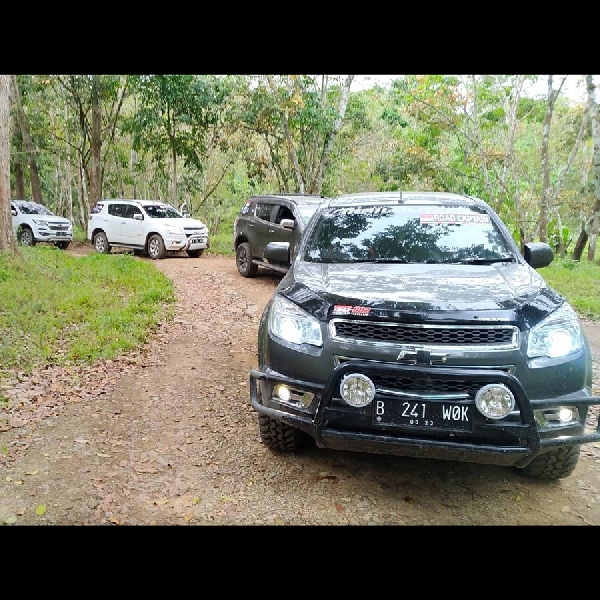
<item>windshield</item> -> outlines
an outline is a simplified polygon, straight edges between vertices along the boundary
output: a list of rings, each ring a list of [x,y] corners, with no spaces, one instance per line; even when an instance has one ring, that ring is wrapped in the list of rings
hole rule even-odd
[[[481,209],[464,206],[412,205],[365,205],[352,207],[332,207],[323,210],[305,245],[304,260],[311,262],[342,263],[362,261],[418,263],[467,263],[482,264],[515,259],[509,244],[488,214]]]
[[[305,226],[307,224],[311,217],[316,211],[319,205],[317,204],[297,204],[297,209]]]
[[[160,204],[156,205],[143,205],[143,207],[149,216],[153,218],[183,218],[183,215],[179,212],[172,206],[168,204]]]
[[[20,211],[25,214],[37,214],[44,215],[55,216],[51,211],[44,206],[40,204],[33,202],[28,202],[17,205]]]

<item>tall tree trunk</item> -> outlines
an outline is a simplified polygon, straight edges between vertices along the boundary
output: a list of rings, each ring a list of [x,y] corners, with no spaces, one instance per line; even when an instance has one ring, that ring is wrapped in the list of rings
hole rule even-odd
[[[10,117],[11,95],[11,75],[0,75],[0,251],[11,251],[18,254],[18,249],[12,226],[12,217],[10,207]]]
[[[315,193],[320,194],[322,190],[323,182],[326,170],[329,165],[330,156],[332,148],[343,122],[348,102],[351,85],[355,75],[348,75],[343,86],[339,105],[336,118],[334,122],[332,130],[328,133],[323,153],[320,162],[317,175],[314,183],[311,182],[309,193]]]
[[[542,242],[548,242],[548,226],[550,195],[551,193],[550,184],[549,143],[551,122],[553,114],[554,104],[561,90],[553,90],[553,76],[548,74],[548,90],[546,108],[545,114],[543,122],[541,159],[542,171],[542,193],[540,202],[539,227],[539,240]]]
[[[173,177],[172,200],[173,206],[178,207],[178,201],[177,194],[178,196],[177,183],[177,155],[174,147],[172,147],[172,159]]]
[[[100,76],[95,74],[92,78],[91,97],[91,124],[90,157],[89,205],[92,209],[102,197],[102,177],[101,154],[102,147],[101,126],[102,120],[100,98]]]
[[[31,138],[27,121],[22,105],[19,92],[16,75],[13,75],[12,77],[17,116],[22,138],[27,154],[29,169],[32,199],[39,204],[43,204],[43,197],[41,183],[36,158],[36,149]]]
[[[593,81],[592,75],[586,75],[585,78],[588,97],[587,100],[587,105],[591,121],[592,136],[593,144],[593,172],[594,194],[594,203],[591,216],[588,222],[589,241],[588,252],[588,261],[594,261],[595,257],[596,241],[598,233],[600,218],[600,126],[598,105],[596,97],[596,87]]]
[[[26,199],[25,184],[23,168],[21,163],[18,159],[14,163],[14,170],[15,192],[15,198],[20,199]]]

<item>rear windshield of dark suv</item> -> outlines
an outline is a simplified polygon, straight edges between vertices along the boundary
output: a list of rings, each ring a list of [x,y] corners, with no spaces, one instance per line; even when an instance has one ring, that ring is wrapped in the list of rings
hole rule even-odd
[[[478,207],[438,205],[372,205],[346,206],[324,208],[306,242],[303,258],[307,262],[341,263],[362,261],[416,263],[488,263],[515,259],[509,243],[488,213]]]

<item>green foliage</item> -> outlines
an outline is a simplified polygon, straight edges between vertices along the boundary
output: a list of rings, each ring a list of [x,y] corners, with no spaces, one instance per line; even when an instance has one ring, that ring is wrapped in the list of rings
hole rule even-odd
[[[178,205],[185,200],[193,213],[206,222],[213,236],[226,231],[244,200],[252,194],[300,190],[282,120],[285,115],[304,184],[316,183],[319,162],[335,124],[344,76],[279,75],[274,77],[242,75],[18,75],[17,80],[32,139],[46,206],[60,215],[72,217],[82,233],[75,238],[83,242],[87,223],[90,157],[91,83],[99,90],[102,116],[102,196],[162,199]],[[515,107],[514,100],[518,83],[524,91],[539,76],[497,75],[398,75],[390,88],[377,87],[350,93],[342,128],[336,137],[320,191],[327,195],[366,190],[425,189],[460,192],[478,196],[491,203],[515,234],[521,230],[528,242],[537,235],[540,197],[542,193],[540,147],[547,98],[521,96]],[[570,163],[570,154],[578,134],[585,105],[569,103],[560,95],[555,105],[550,134],[550,193],[560,181],[562,186],[551,207],[551,213],[559,214],[563,229],[559,233],[551,221],[548,234],[554,247],[561,238],[566,243],[577,233],[593,202],[594,181],[590,124],[583,130],[584,142]],[[27,192],[31,188],[29,156],[17,126],[11,128],[11,191],[19,172]],[[516,123],[510,122],[516,109]]]
[[[210,254],[214,254],[224,256],[235,256],[232,248],[233,240],[233,236],[232,232],[220,232],[219,234],[211,236],[210,243],[210,248],[206,252]]]
[[[542,275],[549,285],[566,297],[569,302],[581,317],[592,319],[600,319],[600,267],[597,263],[575,261],[566,259],[555,259],[552,264],[538,271]]]
[[[49,246],[21,247],[21,256],[0,252],[0,273],[7,275],[2,284],[2,305],[0,309],[0,364],[5,368],[18,368],[27,371],[37,367],[92,362],[100,358],[111,358],[139,346],[160,321],[171,314],[170,306],[174,301],[174,292],[171,282],[151,264],[136,260],[128,255],[108,255],[90,254],[83,257],[77,257]]]

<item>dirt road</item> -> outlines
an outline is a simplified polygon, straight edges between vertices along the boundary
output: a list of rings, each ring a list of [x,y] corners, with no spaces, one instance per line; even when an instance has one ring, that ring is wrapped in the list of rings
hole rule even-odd
[[[275,455],[260,442],[256,416],[249,403],[247,370],[256,365],[256,335],[260,314],[280,278],[266,273],[254,279],[243,279],[236,271],[234,259],[209,256],[193,259],[175,256],[155,263],[176,285],[178,299],[175,323],[164,325],[154,340],[141,352],[91,369],[68,370],[54,369],[14,379],[9,392],[14,407],[6,417],[0,416],[0,480],[0,524],[178,525],[332,525],[345,524],[368,525],[600,525],[600,446],[585,446],[576,471],[567,479],[551,483],[524,477],[514,470],[491,466],[340,452],[309,447],[302,455]],[[595,360],[600,377],[600,325],[586,322],[586,332],[595,348]]]

